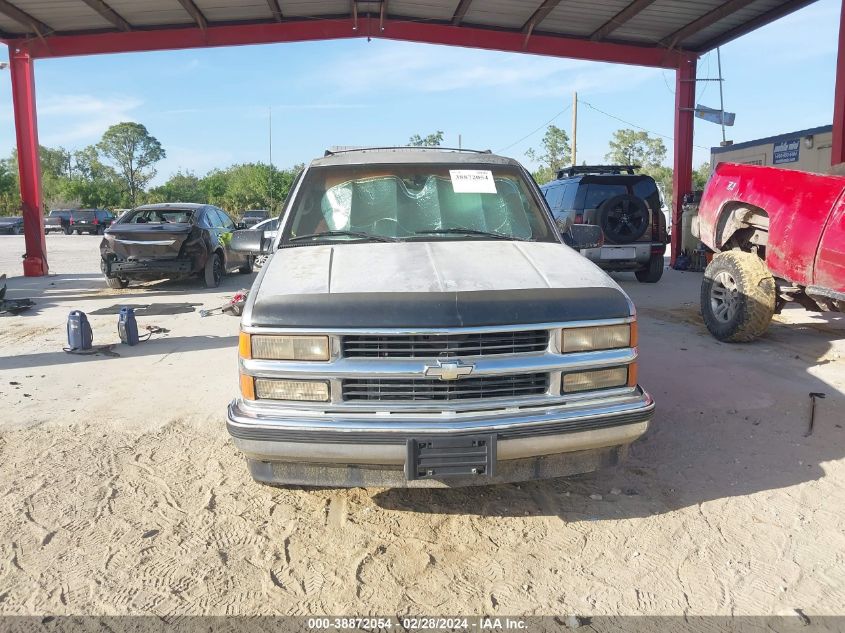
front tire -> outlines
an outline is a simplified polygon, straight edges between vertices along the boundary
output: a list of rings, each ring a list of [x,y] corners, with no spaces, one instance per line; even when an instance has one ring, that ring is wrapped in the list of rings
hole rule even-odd
[[[116,289],[122,289],[128,287],[128,280],[122,278],[116,277],[106,277],[106,282],[109,288]]]
[[[705,270],[700,296],[702,316],[708,329],[716,339],[726,342],[749,342],[765,333],[774,313],[777,294],[775,281],[764,261],[755,254],[735,250],[717,254]]]
[[[642,283],[657,283],[662,277],[664,270],[664,257],[661,255],[653,255],[650,260],[647,268],[635,272],[637,280]]]
[[[67,235],[71,235],[73,231],[72,230],[69,226],[64,229],[64,233]]]
[[[206,288],[218,288],[223,276],[223,261],[220,253],[213,253],[207,260],[204,270],[204,279]]]
[[[253,272],[253,257],[248,255],[247,259],[246,264],[238,269],[239,274],[249,274]]]

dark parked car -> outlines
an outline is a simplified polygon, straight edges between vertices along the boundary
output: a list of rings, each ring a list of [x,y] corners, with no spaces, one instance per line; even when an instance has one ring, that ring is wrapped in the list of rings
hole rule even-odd
[[[207,287],[217,287],[226,271],[236,268],[243,274],[252,272],[251,259],[247,254],[231,251],[229,245],[235,224],[223,210],[211,205],[187,203],[168,203],[141,206],[123,215],[106,230],[100,246],[102,270],[110,288],[124,288],[132,280],[174,279],[198,276],[204,280]]]
[[[23,217],[0,217],[0,234],[14,234],[18,235],[23,233]]]
[[[62,209],[58,210],[51,210],[47,218],[45,218],[45,233],[56,231],[62,232],[68,235],[72,233],[72,229],[70,225],[70,220],[73,210],[67,209]]]
[[[661,198],[657,185],[652,177],[636,173],[637,166],[580,166],[559,170],[557,180],[543,185],[541,189],[558,224],[562,226],[567,223],[599,225],[604,235],[604,244],[598,248],[584,249],[581,253],[607,271],[634,271],[639,282],[656,283],[663,275],[664,257],[668,236]]]
[[[83,232],[87,232],[91,234],[103,234],[106,228],[110,226],[115,219],[114,215],[106,210],[96,209],[82,209],[73,211],[70,217],[70,228],[78,234]]]
[[[247,210],[242,215],[242,223],[246,228],[250,228],[263,221],[269,218],[269,212],[266,210]]]

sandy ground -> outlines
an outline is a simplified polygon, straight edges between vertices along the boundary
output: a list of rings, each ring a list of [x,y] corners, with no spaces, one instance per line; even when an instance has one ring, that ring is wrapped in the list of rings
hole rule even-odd
[[[118,291],[106,289],[98,271],[97,237],[56,235],[47,238],[54,274],[45,280],[11,278],[10,296],[33,296],[39,305],[30,314],[0,318],[0,614],[155,614],[167,619],[186,614],[705,614],[837,614],[845,604],[845,362],[845,319],[789,309],[762,341],[742,346],[719,344],[706,333],[696,309],[700,275],[668,271],[659,286],[639,285],[625,274],[618,277],[638,305],[641,325],[641,382],[657,399],[659,409],[648,435],[633,446],[629,460],[621,467],[571,479],[473,489],[426,491],[276,489],[253,483],[224,429],[225,406],[236,390],[236,318],[200,318],[193,308],[214,306],[252,279],[235,274],[213,293],[191,283],[167,283]],[[90,315],[96,344],[117,343],[116,315],[95,312],[128,304],[155,306],[138,323],[170,330],[135,348],[115,347],[118,356],[73,357],[62,352],[67,311],[80,308]],[[1,237],[0,271],[19,276],[22,237]],[[813,435],[807,436],[810,392],[821,392]]]

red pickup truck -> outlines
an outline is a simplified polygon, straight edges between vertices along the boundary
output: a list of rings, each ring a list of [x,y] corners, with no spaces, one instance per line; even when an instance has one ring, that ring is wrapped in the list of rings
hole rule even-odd
[[[769,167],[720,163],[709,180],[700,203],[698,216],[692,223],[692,233],[716,253],[705,272],[701,290],[701,310],[707,328],[719,340],[734,342],[750,341],[765,332],[771,319],[787,302],[794,301],[813,311],[845,311],[845,177],[813,174]]]

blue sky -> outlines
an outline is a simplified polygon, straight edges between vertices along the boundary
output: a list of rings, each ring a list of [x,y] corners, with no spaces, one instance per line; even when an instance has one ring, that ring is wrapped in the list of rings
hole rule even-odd
[[[180,168],[203,174],[209,169],[238,162],[268,160],[268,111],[273,106],[273,163],[283,168],[319,156],[327,146],[404,144],[412,134],[444,130],[447,145],[457,145],[459,133],[465,147],[490,148],[526,162],[525,149],[539,146],[543,130],[514,145],[569,105],[572,91],[597,108],[665,136],[672,137],[674,72],[655,69],[378,40],[354,40],[99,56],[38,61],[36,71],[40,141],[45,145],[76,149],[97,141],[107,126],[126,119],[141,122],[162,142],[169,156],[159,164],[158,183]],[[737,123],[728,133],[735,142],[831,123],[839,8],[838,0],[822,0],[721,48],[726,109],[737,113]],[[579,161],[601,162],[614,129],[627,126],[582,104],[579,113]],[[15,142],[7,70],[0,73],[0,155],[8,155]],[[709,147],[721,141],[720,127],[697,120],[695,165],[709,159]],[[698,84],[698,102],[718,108],[718,85],[713,81]],[[707,55],[699,62],[699,77],[716,77],[716,52]],[[554,121],[568,131],[571,115],[568,110]]]

